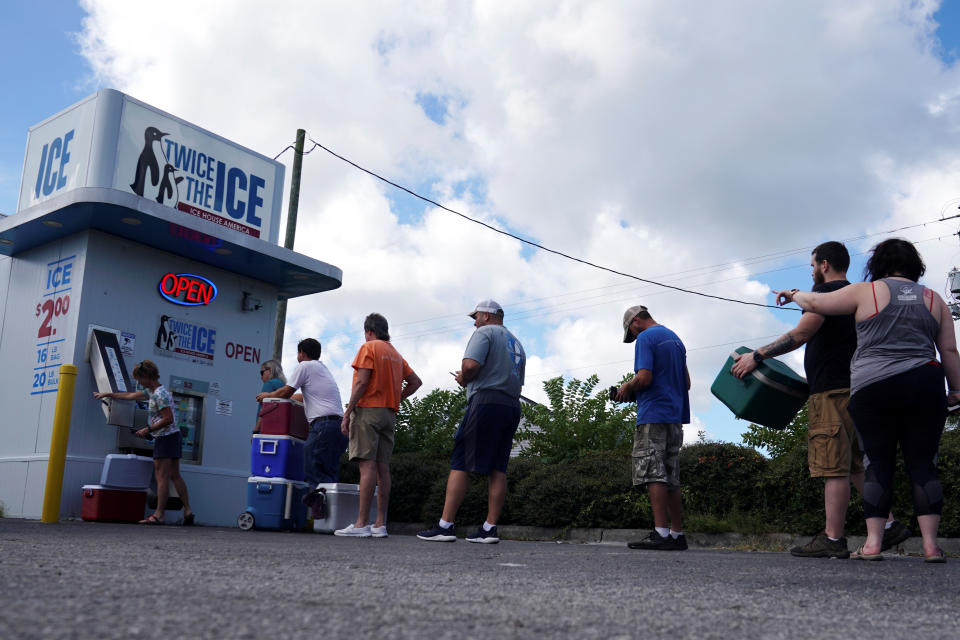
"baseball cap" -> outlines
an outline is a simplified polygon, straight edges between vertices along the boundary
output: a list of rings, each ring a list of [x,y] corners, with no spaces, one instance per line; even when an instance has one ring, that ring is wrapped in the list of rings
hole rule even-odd
[[[478,303],[474,311],[467,315],[472,318],[475,319],[478,312],[493,313],[502,313],[503,310],[500,304],[491,299],[487,299]]]
[[[623,324],[624,334],[623,343],[630,343],[634,341],[636,336],[632,335],[629,330],[629,327],[633,319],[642,311],[647,311],[646,307],[642,305],[635,305],[626,310],[623,317]]]

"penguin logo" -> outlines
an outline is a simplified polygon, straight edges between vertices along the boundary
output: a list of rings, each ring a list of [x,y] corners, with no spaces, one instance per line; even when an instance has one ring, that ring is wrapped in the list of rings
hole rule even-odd
[[[185,178],[172,176],[176,171],[175,167],[171,164],[167,163],[164,167],[163,176],[160,183],[159,192],[156,199],[158,203],[162,204],[166,198],[172,198],[174,195],[174,186],[180,183]]]
[[[176,332],[170,330],[169,325],[170,316],[166,315],[162,315],[160,325],[155,343],[155,346],[160,349],[173,351],[177,336]]]
[[[156,187],[160,180],[160,172],[158,159],[153,147],[155,142],[159,142],[163,137],[169,135],[152,126],[146,128],[144,132],[144,146],[140,153],[136,167],[134,182],[130,184],[131,190],[137,195],[143,197],[147,175],[149,171],[151,185]]]

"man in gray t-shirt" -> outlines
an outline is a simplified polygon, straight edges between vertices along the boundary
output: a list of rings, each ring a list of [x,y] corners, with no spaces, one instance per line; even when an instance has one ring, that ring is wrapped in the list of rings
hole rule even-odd
[[[435,528],[419,532],[418,538],[433,541],[456,541],[454,519],[468,487],[470,472],[489,475],[488,511],[486,522],[474,533],[466,537],[469,542],[498,543],[499,539],[496,526],[506,495],[506,469],[520,417],[520,392],[523,384],[526,358],[523,348],[515,336],[503,326],[503,308],[493,300],[484,300],[469,314],[477,328],[467,345],[460,370],[455,374],[458,384],[466,387],[468,403],[464,417],[456,435],[442,518]]]

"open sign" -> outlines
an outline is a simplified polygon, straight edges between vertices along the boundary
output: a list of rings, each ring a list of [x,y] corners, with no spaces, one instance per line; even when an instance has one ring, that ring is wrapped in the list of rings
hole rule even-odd
[[[190,274],[179,274],[167,273],[161,279],[158,286],[160,294],[171,303],[187,306],[207,305],[217,297],[218,289],[213,282],[201,276]]]

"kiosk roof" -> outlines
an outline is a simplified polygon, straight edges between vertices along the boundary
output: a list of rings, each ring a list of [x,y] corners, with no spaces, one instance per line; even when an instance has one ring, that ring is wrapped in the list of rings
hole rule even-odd
[[[335,289],[342,284],[342,269],[262,240],[236,232],[225,232],[224,227],[134,195],[107,188],[90,187],[75,189],[0,220],[0,254],[11,256],[88,229],[98,230],[271,284],[279,288],[278,296],[292,298]]]

